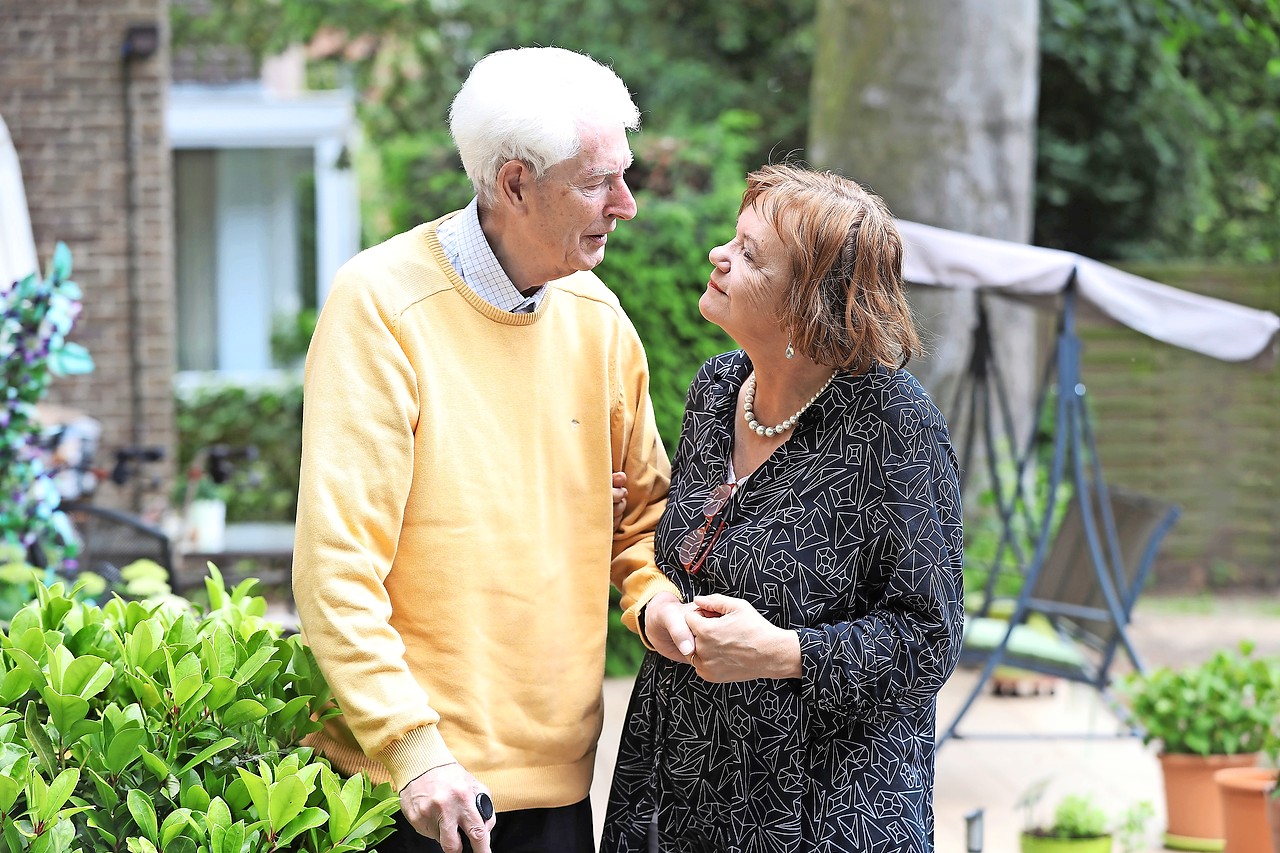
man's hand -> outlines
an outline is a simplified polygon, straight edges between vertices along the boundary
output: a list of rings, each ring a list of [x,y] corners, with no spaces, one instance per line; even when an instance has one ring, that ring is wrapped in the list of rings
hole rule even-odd
[[[462,853],[463,849],[461,833],[465,834],[474,853],[491,853],[490,834],[497,817],[484,821],[476,808],[476,795],[487,790],[459,764],[455,763],[435,768],[417,777],[400,791],[401,808],[406,818],[418,833],[436,841],[445,853]]]
[[[654,596],[645,606],[645,636],[656,651],[671,660],[689,664],[695,650],[695,640],[686,622],[686,615],[695,609],[695,605],[682,603],[671,592],[663,592]]]
[[[627,476],[625,472],[613,472],[611,481],[613,505],[613,519],[615,530],[619,527],[626,508],[626,501],[628,493],[626,488]]]
[[[767,620],[749,603],[742,599],[719,595],[695,597],[692,610],[685,614],[687,625],[696,641],[697,652],[692,661],[699,676],[708,681],[718,683],[737,682],[761,678],[798,678],[802,675],[799,637],[795,632],[777,627]]]

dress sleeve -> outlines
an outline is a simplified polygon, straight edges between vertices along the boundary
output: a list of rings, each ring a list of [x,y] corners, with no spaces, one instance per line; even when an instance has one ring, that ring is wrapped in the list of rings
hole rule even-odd
[[[671,475],[670,463],[657,429],[649,389],[649,372],[644,350],[630,322],[623,316],[617,371],[619,394],[612,421],[614,466],[627,474],[628,502],[622,521],[614,535],[611,580],[622,594],[623,622],[633,632],[639,633],[638,613],[658,592],[669,591],[679,597],[679,592],[655,564],[654,537],[658,522],[666,505]]]
[[[415,370],[398,339],[399,316],[391,316],[373,294],[374,289],[347,268],[339,275],[322,311],[308,356],[305,375],[303,441],[293,575],[293,591],[301,626],[350,728],[366,754],[382,762],[399,787],[426,770],[453,761],[436,728],[439,716],[405,664],[403,640],[390,624],[391,605],[384,583],[395,555],[413,475],[414,431],[420,404]]]
[[[888,705],[924,705],[935,696],[958,662],[963,629],[961,508],[956,459],[943,426],[926,425],[905,435],[891,429],[882,444],[887,455],[879,461],[883,479],[883,497],[879,507],[870,506],[868,512],[879,516],[872,550],[872,574],[884,579],[881,598],[862,618],[799,630],[804,698],[825,712],[860,718]]]

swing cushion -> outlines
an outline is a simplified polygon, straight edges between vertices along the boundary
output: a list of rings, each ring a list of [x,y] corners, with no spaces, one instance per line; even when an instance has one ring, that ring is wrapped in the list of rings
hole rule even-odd
[[[1088,663],[1086,657],[1077,645],[1059,636],[1042,616],[1043,624],[1038,624],[1034,615],[1030,622],[1015,627],[1006,648],[1004,662],[1015,666],[1020,662],[1033,661],[1052,665],[1056,668],[1084,669]],[[998,648],[1008,630],[1008,622],[1003,619],[988,617],[971,617],[966,620],[964,643],[966,652],[990,653]]]

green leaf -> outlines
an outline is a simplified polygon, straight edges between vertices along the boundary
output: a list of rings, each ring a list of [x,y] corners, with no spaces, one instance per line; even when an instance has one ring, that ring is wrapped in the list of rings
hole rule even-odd
[[[359,816],[355,822],[355,827],[348,836],[348,840],[355,840],[364,837],[393,822],[392,814],[400,807],[399,800],[393,797],[378,803]]]
[[[210,833],[211,845],[211,853],[241,853],[244,844],[246,833],[246,824],[242,821],[238,821],[227,828],[219,827],[213,828]]]
[[[332,839],[343,839],[350,828],[353,814],[344,801],[342,795],[341,783],[336,774],[331,771],[321,774],[321,786],[324,794],[326,807],[329,813],[329,834]],[[353,781],[357,777],[351,777]]]
[[[248,660],[243,663],[237,670],[234,676],[235,680],[242,685],[249,681],[273,656],[275,649],[270,645],[264,645]]]
[[[104,758],[106,769],[114,775],[120,775],[140,757],[139,748],[146,739],[146,734],[139,726],[127,726],[117,731],[109,744]]]
[[[140,748],[140,753],[144,764],[162,784],[171,776],[170,769],[166,761],[160,756],[145,748]]]
[[[157,816],[154,803],[149,795],[142,791],[135,788],[127,794],[127,806],[132,817],[147,838],[154,843],[158,842],[158,829]]]
[[[64,681],[61,692],[79,696],[84,699],[89,699],[97,695],[108,686],[114,677],[114,669],[101,658],[91,655],[84,655],[75,659],[69,666],[64,676]]]
[[[43,724],[39,721],[38,712],[38,703],[32,702],[27,705],[24,724],[26,737],[41,765],[52,774],[58,770],[55,753],[52,742]]]
[[[22,649],[35,657],[39,657],[44,646],[42,615],[37,603],[33,602],[22,608],[11,618],[8,631],[8,637],[12,645]],[[32,629],[36,631],[34,643],[30,638]]]
[[[286,845],[303,832],[323,825],[328,818],[327,813],[318,807],[306,807],[282,828],[277,835],[277,844]]]
[[[30,757],[28,753],[15,745],[4,744],[13,751],[6,751],[4,763],[0,763],[0,813],[10,814],[13,806],[24,787],[23,783],[29,772]],[[15,755],[14,750],[21,752]]]
[[[228,676],[234,672],[237,658],[234,640],[224,626],[218,625],[210,635],[205,637],[202,643],[201,654],[209,680],[224,676]]]
[[[182,835],[174,838],[165,845],[164,849],[164,853],[197,853],[198,849],[197,843],[189,837]]]
[[[119,797],[115,789],[97,771],[90,767],[84,768],[91,778],[98,796],[97,806],[107,812],[113,811],[119,802]]]
[[[179,808],[170,813],[165,819],[160,830],[159,847],[167,853],[171,850],[171,843],[186,830],[188,826],[192,826],[191,810],[186,808]]]
[[[47,673],[48,684],[58,691],[62,692],[63,677],[67,668],[74,661],[74,656],[59,641],[62,637],[55,639],[52,646],[49,645],[49,640],[46,634],[41,632],[41,644],[47,651],[45,655],[45,669]]]
[[[204,680],[199,657],[193,651],[182,658],[174,669],[175,680],[171,683],[175,703],[184,706],[203,684]]]
[[[182,707],[179,717],[179,722],[185,725],[189,724],[205,712],[204,698],[212,691],[212,685],[201,682],[193,695],[188,698]]]
[[[69,696],[55,693],[52,688],[47,687],[40,691],[44,698],[50,714],[50,719],[55,727],[63,736],[65,740],[75,724],[85,719],[89,709],[89,703],[78,696]]]
[[[18,667],[7,672],[0,680],[0,704],[9,705],[16,705],[18,701],[35,683],[31,675]]]
[[[194,756],[174,774],[178,776],[184,776],[192,770],[203,764],[215,755],[238,744],[240,740],[230,737],[225,737],[202,750]]]
[[[222,722],[224,726],[231,727],[261,719],[267,714],[267,710],[262,703],[254,699],[247,698],[239,700],[230,706],[222,715]]]
[[[185,784],[181,789],[179,801],[181,806],[194,812],[205,813],[211,805],[211,797],[203,786],[199,784]]]
[[[152,712],[163,705],[164,701],[157,684],[149,675],[140,669],[135,672],[126,672],[126,678],[134,695],[145,709]]]
[[[30,680],[32,686],[38,689],[46,685],[47,681],[44,671],[36,659],[23,648],[16,646],[7,649],[7,653],[17,666]],[[43,651],[44,645],[43,634],[39,629],[27,632],[24,638],[34,637],[37,644],[37,654]]]
[[[79,770],[75,768],[67,768],[55,778],[48,788],[44,802],[40,804],[37,812],[40,820],[46,823],[52,821],[72,794],[79,780]]]
[[[160,633],[154,621],[146,620],[138,624],[129,636],[125,645],[126,651],[126,661],[131,669],[135,669],[149,675],[162,660],[158,658],[153,658],[154,653],[159,649]]]
[[[216,711],[224,706],[234,698],[239,688],[239,684],[229,677],[220,675],[211,679],[209,692],[205,698],[205,702],[211,711]]]
[[[206,824],[211,831],[216,828],[227,829],[231,824],[231,813],[225,801],[220,797],[215,797],[210,802],[206,814]]]
[[[253,803],[259,819],[264,821],[268,819],[269,811],[269,800],[266,780],[241,767],[237,767],[238,773]]]
[[[294,776],[285,776],[270,786],[268,795],[269,807],[267,818],[273,831],[277,834],[296,816],[303,807],[307,799],[307,792],[301,780]]]
[[[299,695],[291,699],[280,707],[273,715],[276,720],[287,722],[298,716],[303,715],[309,716],[308,710],[310,701],[313,697],[309,695]]]

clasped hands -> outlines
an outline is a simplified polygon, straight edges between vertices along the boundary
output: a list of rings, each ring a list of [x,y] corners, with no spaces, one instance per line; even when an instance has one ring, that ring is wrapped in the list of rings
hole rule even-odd
[[[690,603],[682,603],[672,593],[664,592],[651,599],[645,609],[645,635],[656,651],[671,660],[691,664],[700,677],[709,682],[724,683],[764,678],[797,678],[801,676],[801,658],[798,634],[773,625],[748,602],[742,599],[722,595],[698,596]]]

